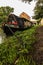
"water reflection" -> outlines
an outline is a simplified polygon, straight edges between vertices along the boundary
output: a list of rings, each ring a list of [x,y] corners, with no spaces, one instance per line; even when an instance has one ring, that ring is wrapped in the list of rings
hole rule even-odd
[[[0,45],[2,42],[2,37],[0,35]]]
[[[4,42],[5,36],[1,36],[0,34],[0,44]]]
[[[4,42],[5,37],[6,37],[2,30],[0,32],[0,44]]]

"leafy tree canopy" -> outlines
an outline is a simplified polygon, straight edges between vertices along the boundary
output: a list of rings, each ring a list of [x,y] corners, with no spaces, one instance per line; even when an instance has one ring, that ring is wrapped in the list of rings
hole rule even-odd
[[[4,7],[0,7],[0,22],[6,21],[7,17],[10,13],[14,11],[14,9],[8,6]]]
[[[20,0],[23,2],[31,2],[33,0]]]
[[[43,0],[38,0],[36,3],[36,5],[34,9],[34,14],[33,18],[38,19],[43,18]]]

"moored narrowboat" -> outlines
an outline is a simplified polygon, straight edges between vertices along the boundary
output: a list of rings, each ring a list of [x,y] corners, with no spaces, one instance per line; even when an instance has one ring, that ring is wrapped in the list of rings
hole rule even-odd
[[[31,22],[28,20],[24,18],[21,18],[13,14],[10,14],[8,17],[8,18],[7,22],[2,24],[2,27],[5,33],[9,35],[11,33],[12,34],[17,30],[23,30],[27,28],[32,26],[32,22]]]

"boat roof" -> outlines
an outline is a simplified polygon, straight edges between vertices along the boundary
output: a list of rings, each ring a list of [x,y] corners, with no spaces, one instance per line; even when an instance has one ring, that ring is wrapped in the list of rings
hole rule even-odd
[[[21,17],[14,15],[16,14],[11,14],[7,17],[9,18],[12,17],[10,18],[15,18],[16,21],[23,20],[23,21],[27,21],[31,23],[33,23],[31,21],[25,18],[21,18]]]

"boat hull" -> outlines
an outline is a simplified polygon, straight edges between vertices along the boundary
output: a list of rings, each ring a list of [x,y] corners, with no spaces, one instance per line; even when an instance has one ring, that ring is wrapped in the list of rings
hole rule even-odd
[[[30,28],[31,26],[26,27],[24,26],[20,27],[22,26],[10,25],[6,24],[2,26],[2,28],[5,34],[9,36],[10,35],[15,35],[13,34],[17,31],[22,31]]]
[[[2,28],[5,34],[9,36],[10,35],[15,35],[13,34],[17,31],[22,31],[28,28],[17,28],[5,26],[2,27]]]

